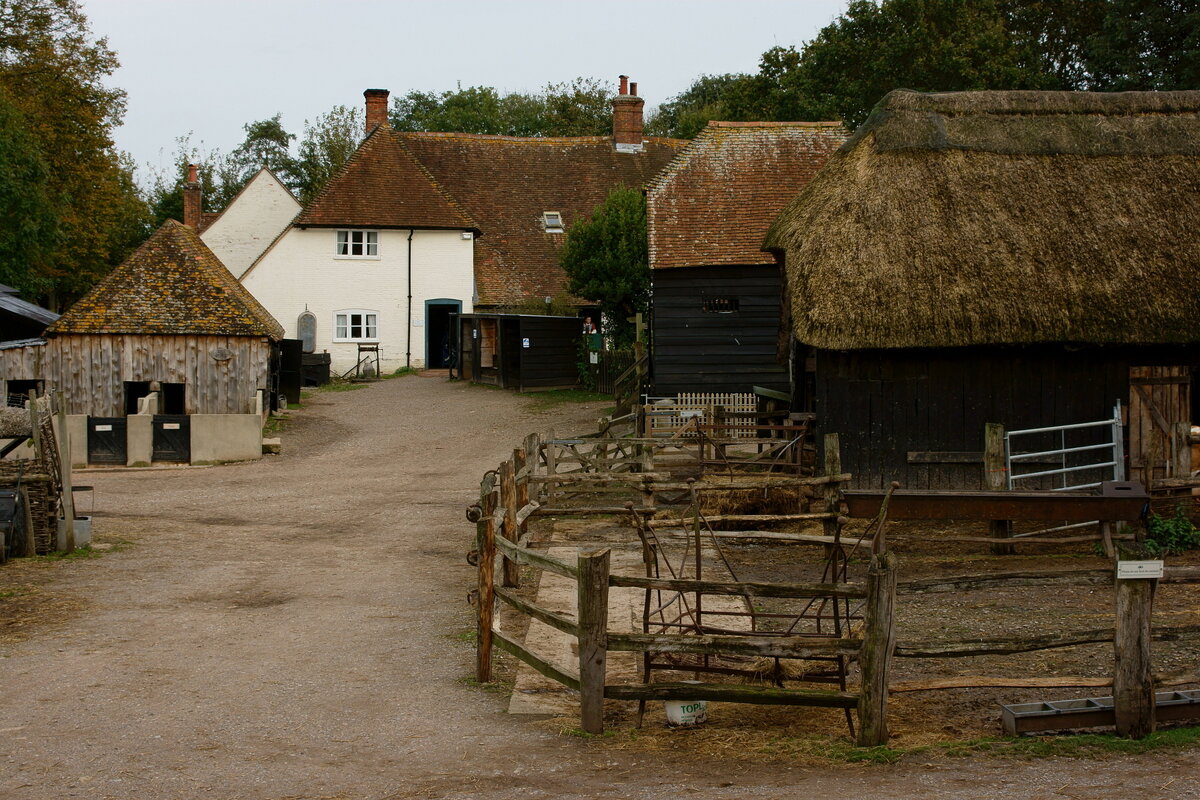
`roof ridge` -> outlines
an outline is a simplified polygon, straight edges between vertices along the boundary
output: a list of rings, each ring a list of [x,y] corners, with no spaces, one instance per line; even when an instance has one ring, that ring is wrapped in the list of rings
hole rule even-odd
[[[710,120],[705,127],[721,128],[766,127],[836,127],[844,125],[839,121],[724,121]]]

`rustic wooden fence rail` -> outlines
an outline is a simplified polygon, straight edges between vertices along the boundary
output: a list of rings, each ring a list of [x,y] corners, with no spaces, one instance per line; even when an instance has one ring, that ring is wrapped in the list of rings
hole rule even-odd
[[[889,678],[893,658],[957,658],[1021,653],[1112,641],[1118,732],[1139,737],[1153,729],[1154,701],[1149,642],[1200,638],[1200,626],[1149,627],[1152,590],[1130,591],[1131,581],[1114,582],[1112,569],[1007,572],[939,577],[901,583],[883,531],[889,514],[912,519],[904,493],[884,494],[874,509],[876,528],[865,537],[843,537],[843,488],[851,476],[841,473],[836,435],[826,440],[824,475],[808,478],[759,472],[705,472],[685,480],[673,477],[671,456],[689,447],[686,441],[629,438],[528,436],[512,458],[483,477],[479,502],[468,509],[468,518],[477,524],[477,549],[470,558],[478,567],[478,586],[472,597],[478,609],[477,679],[490,681],[493,647],[505,651],[543,675],[581,694],[581,727],[590,734],[602,731],[602,700],[715,700],[744,703],[808,705],[858,711],[857,743],[867,747],[887,742],[887,703],[890,692],[970,688],[1105,685],[1095,677],[1015,678],[969,675],[891,685]],[[710,491],[796,489],[823,491],[823,510],[780,514],[711,514],[708,522],[822,522],[822,535],[773,531],[711,531],[711,537],[725,541],[738,539],[869,548],[871,554],[865,582],[791,584],[615,574],[607,549],[581,551],[573,561],[556,558],[529,546],[529,520],[545,515],[633,515],[644,529],[665,536],[690,536],[675,520],[653,519],[654,511]],[[1099,585],[1116,584],[1116,625],[1095,630],[958,641],[896,641],[895,598],[913,594],[972,591],[992,587]],[[608,596],[611,587],[672,592],[697,598],[714,595],[795,599],[852,600],[862,604],[863,626],[837,635],[793,635],[756,631],[742,633],[622,633],[608,630]],[[804,659],[839,656],[857,659],[860,675],[857,691],[691,682],[606,683],[609,652],[699,654],[703,656]],[[579,664],[566,670],[494,626],[500,604],[576,639]],[[574,580],[577,590],[573,613],[549,610],[516,593],[522,566]],[[1200,583],[1200,568],[1167,568],[1163,583]],[[1098,514],[1094,508],[1072,513],[1114,518],[1111,508]],[[1200,675],[1181,675],[1175,683],[1200,682]],[[1022,519],[1011,504],[1002,518]],[[1005,493],[1005,503],[1021,503],[1017,493]],[[991,520],[994,510],[984,506],[978,518]],[[993,542],[989,537],[953,537],[957,540]],[[587,504],[567,502],[586,494]]]

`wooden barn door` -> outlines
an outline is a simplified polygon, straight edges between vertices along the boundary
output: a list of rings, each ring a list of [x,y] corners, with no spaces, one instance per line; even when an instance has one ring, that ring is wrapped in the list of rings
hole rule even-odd
[[[1175,474],[1181,461],[1175,454],[1179,451],[1187,451],[1191,412],[1190,384],[1192,379],[1190,366],[1130,367],[1130,394],[1128,423],[1130,479],[1140,482],[1149,490],[1157,479],[1188,476]]]

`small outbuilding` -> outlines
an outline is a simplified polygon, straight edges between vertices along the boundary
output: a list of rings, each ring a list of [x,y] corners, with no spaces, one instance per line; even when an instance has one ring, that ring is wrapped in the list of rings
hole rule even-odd
[[[471,382],[494,385],[523,392],[576,387],[579,379],[579,361],[586,357],[581,348],[583,322],[577,317],[479,313],[461,315],[458,325],[459,339],[458,375]]]
[[[63,392],[74,461],[91,463],[210,462],[256,458],[261,455],[261,429],[272,383],[272,356],[284,330],[217,259],[191,228],[169,220],[127,259],[45,331],[44,338],[0,349],[0,375],[7,383]]]
[[[860,487],[881,487],[895,479],[907,488],[980,487],[984,424],[1001,423],[1013,430],[1109,419],[1118,400],[1127,413],[1126,444],[1130,478],[1148,483],[1169,476],[1173,432],[1192,420],[1194,372],[1200,357],[1200,294],[1196,286],[1200,248],[1200,92],[1135,93],[995,92],[928,94],[897,90],[886,97],[863,125],[775,221],[764,242],[784,262],[789,326],[797,344],[795,402],[816,414],[818,431],[840,433],[843,467]]]
[[[756,386],[785,391],[789,384],[786,358],[779,355],[781,275],[774,258],[761,250],[762,237],[782,208],[796,196],[848,137],[844,127],[838,122],[709,122],[707,127],[662,170],[647,186],[647,223],[652,286],[651,319],[651,394],[750,392]]]

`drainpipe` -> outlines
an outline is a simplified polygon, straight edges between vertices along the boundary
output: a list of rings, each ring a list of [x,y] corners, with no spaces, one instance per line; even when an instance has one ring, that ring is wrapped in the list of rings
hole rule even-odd
[[[414,231],[411,227],[408,235],[407,280],[407,327],[406,350],[406,368],[411,368],[412,308],[412,242]]]

